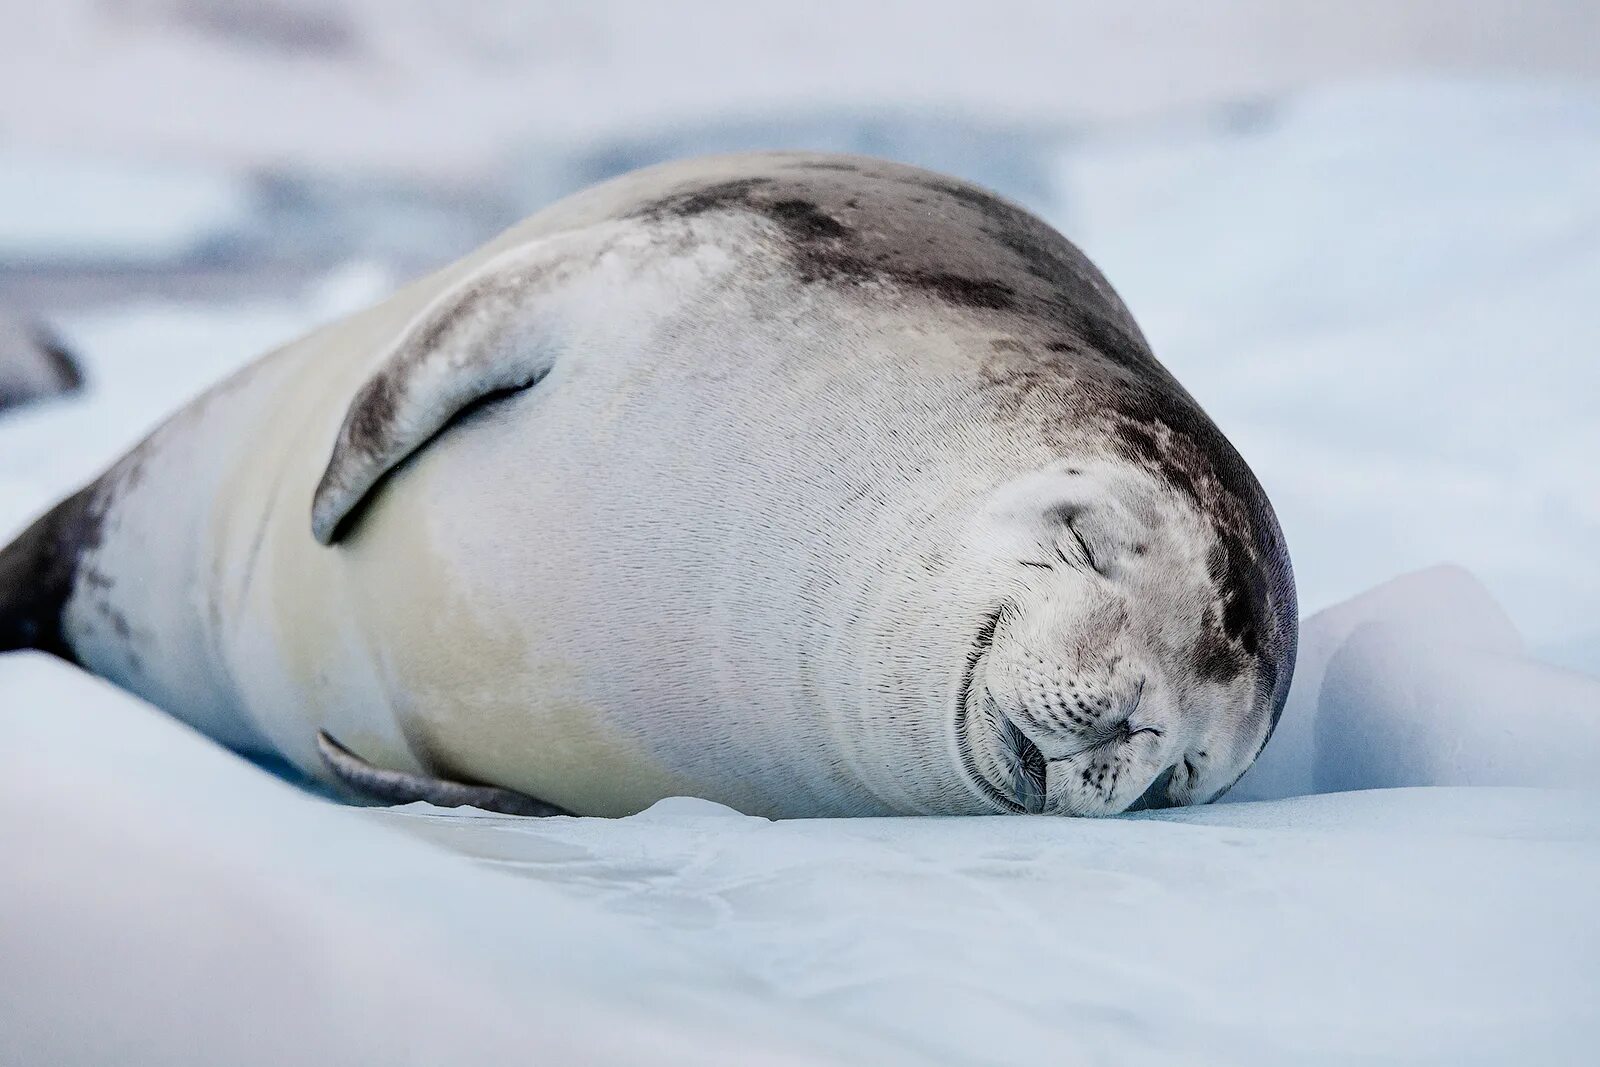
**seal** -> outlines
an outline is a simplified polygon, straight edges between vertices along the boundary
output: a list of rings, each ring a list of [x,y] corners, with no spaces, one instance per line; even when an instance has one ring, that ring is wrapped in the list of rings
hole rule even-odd
[[[1242,458],[1155,357],[1120,298],[1074,245],[1031,214],[973,185],[903,165],[847,156],[767,153],[699,159],[642,170],[572,196],[379,305],[269,354],[185,408],[96,481],[46,515],[0,556],[0,647],[43,647],[127,688],[230,747],[275,757],[366,799],[467,803],[526,814],[626,815],[669,795],[695,795],[766,817],[1025,812],[1104,816],[1138,806],[1209,802],[1239,778],[1266,742],[1285,701],[1297,639],[1291,564],[1269,502]]]

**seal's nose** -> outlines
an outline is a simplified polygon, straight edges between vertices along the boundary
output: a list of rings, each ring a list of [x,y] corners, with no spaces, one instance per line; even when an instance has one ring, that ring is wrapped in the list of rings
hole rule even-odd
[[[1147,790],[1151,780],[1172,762],[1168,750],[1178,739],[1167,737],[1170,726],[1160,682],[1139,664],[1122,661],[1119,669],[1092,674],[1055,664],[1038,655],[1021,655],[992,663],[982,705],[991,730],[987,746],[991,762],[991,781],[1018,811],[1033,813],[1104,815],[1120,812]]]
[[[1019,730],[1051,760],[1092,747],[1125,744],[1138,738],[1149,737],[1159,741],[1166,734],[1147,709],[1142,709],[1147,682],[1142,676],[1136,682],[1095,687],[1069,681],[1064,686],[1038,684],[1017,694],[1016,706],[1010,711]]]

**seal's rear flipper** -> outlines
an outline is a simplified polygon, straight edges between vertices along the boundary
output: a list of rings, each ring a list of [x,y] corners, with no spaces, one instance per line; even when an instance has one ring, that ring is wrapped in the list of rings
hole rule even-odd
[[[98,541],[99,515],[94,503],[96,491],[92,485],[63,501],[31,525],[0,552],[0,652],[27,649],[46,651],[76,664],[78,660],[65,633],[62,614],[75,586],[81,555]]]
[[[567,810],[518,792],[495,787],[460,783],[411,773],[381,769],[355,755],[325,731],[319,731],[317,737],[319,751],[325,763],[341,781],[363,796],[391,804],[401,804],[422,801],[441,807],[469,806],[504,814],[537,817],[571,815]]]

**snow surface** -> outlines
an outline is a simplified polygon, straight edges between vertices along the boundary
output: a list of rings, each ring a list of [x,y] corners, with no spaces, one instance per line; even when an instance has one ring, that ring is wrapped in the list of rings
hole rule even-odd
[[[1306,610],[1299,668],[1280,730],[1225,805],[1094,822],[1024,818],[771,823],[682,797],[627,820],[518,821],[466,812],[344,809],[297,790],[94,680],[38,655],[0,658],[0,1063],[275,1063],[308,1055],[331,1062],[815,1062],[1588,1063],[1600,1031],[1600,926],[1592,906],[1600,858],[1600,800],[1589,775],[1600,754],[1600,480],[1595,477],[1600,386],[1600,93],[1591,90],[1419,84],[1319,91],[1279,104],[1066,139],[1041,134],[1002,154],[981,130],[954,144],[901,124],[875,138],[1026,198],[1084,246],[1126,296],[1161,357],[1216,418],[1261,475],[1284,522]],[[352,263],[299,295],[93,306],[57,318],[92,383],[85,395],[0,415],[0,536],[103,467],[183,399],[259,352],[388,291],[396,267],[382,259]],[[710,123],[700,131],[630,136],[544,160],[529,197],[597,167],[626,166],[712,139],[774,136]],[[190,247],[210,233],[263,226],[173,195],[187,177],[141,201],[153,249]],[[119,62],[157,64],[199,44],[137,45]],[[856,145],[861,123],[802,134]]]
[[[1600,1031],[1600,928],[1592,914],[1600,880],[1600,792],[1476,787],[1385,790],[1161,812],[1104,821],[1020,817],[766,822],[700,800],[672,799],[628,820],[528,820],[428,808],[351,810],[302,794],[150,709],[58,663],[30,654],[5,663],[7,744],[0,747],[0,916],[0,1061],[15,1063],[275,1064],[315,1051],[319,1062],[860,1062],[1136,1064],[1587,1063]]]

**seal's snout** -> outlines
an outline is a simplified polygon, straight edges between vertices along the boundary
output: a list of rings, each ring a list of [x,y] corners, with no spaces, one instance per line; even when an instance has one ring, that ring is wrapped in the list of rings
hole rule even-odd
[[[964,738],[969,750],[970,764],[1002,808],[1018,812],[1096,816],[1120,813],[1144,797],[1176,760],[1177,740],[1165,713],[1160,686],[1128,660],[1107,672],[1073,671],[1038,656],[1010,649],[987,656]]]

